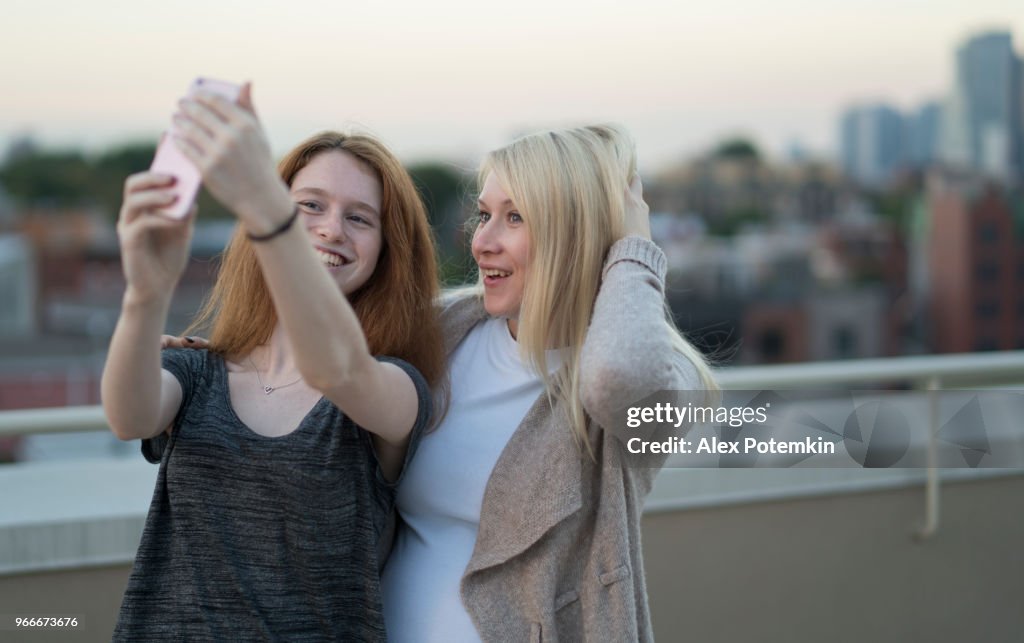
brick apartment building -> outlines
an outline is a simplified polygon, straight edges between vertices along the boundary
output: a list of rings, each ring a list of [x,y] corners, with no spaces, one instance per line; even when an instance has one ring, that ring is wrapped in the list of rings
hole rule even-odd
[[[1024,248],[1024,193],[987,184],[955,185],[949,182],[937,182],[928,193],[928,206],[930,215],[928,235],[929,316],[932,350],[943,353],[1024,349]]]

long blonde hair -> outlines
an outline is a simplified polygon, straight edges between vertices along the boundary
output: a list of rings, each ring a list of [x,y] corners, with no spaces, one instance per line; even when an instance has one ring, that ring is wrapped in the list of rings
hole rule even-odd
[[[445,361],[439,322],[434,306],[438,290],[437,266],[432,236],[424,206],[410,176],[397,159],[381,142],[370,136],[323,132],[302,142],[282,159],[278,166],[280,177],[290,185],[296,174],[319,154],[335,150],[348,153],[372,169],[382,183],[382,249],[372,277],[348,298],[359,320],[372,354],[400,357],[416,367],[432,387],[441,384],[445,373]],[[210,349],[223,355],[244,356],[269,339],[278,319],[251,242],[239,227],[235,232],[223,255],[216,283],[198,316],[186,333],[209,326]]]
[[[597,125],[535,133],[518,139],[486,156],[479,175],[481,187],[491,171],[528,223],[531,253],[520,310],[517,341],[522,355],[543,380],[549,396],[562,402],[577,441],[594,455],[586,434],[586,415],[581,403],[579,360],[600,285],[603,262],[612,244],[624,235],[625,190],[636,173],[636,148],[629,134],[619,126]],[[673,348],[695,366],[703,389],[710,392],[719,390],[704,357],[679,333],[666,306],[665,331],[670,335]],[[552,347],[564,347],[562,368],[549,375],[545,351]]]

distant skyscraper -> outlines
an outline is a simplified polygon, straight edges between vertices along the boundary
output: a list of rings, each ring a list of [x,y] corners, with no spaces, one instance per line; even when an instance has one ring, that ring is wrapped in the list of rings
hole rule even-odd
[[[785,158],[788,162],[798,164],[806,162],[810,157],[807,150],[801,141],[797,139],[791,139],[786,146],[784,154]]]
[[[923,105],[915,112],[907,117],[907,146],[906,153],[909,161],[920,168],[926,166],[939,159],[940,134],[942,115],[942,108],[940,102],[930,102]]]
[[[903,116],[896,110],[886,105],[879,104],[853,107],[844,112],[841,121],[841,154],[843,169],[847,176],[865,185],[876,186],[883,184],[904,161],[905,129]]]
[[[954,87],[947,103],[943,121],[943,159],[955,165],[965,166],[1003,180],[1019,175],[1024,157],[1024,123],[1021,86],[1021,62],[1013,52],[1012,35],[1008,32],[986,32],[971,38],[957,49]]]

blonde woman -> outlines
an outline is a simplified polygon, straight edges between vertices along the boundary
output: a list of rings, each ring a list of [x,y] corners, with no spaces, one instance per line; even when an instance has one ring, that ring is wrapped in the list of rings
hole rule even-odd
[[[160,465],[156,488],[114,636],[115,640],[385,640],[378,581],[393,524],[394,484],[431,411],[430,387],[437,387],[445,365],[433,306],[437,280],[433,246],[424,208],[408,174],[384,145],[369,137],[326,133],[310,138],[290,152],[275,170],[245,87],[240,106],[208,94],[183,102],[176,117],[182,150],[201,168],[205,184],[241,221],[225,254],[215,288],[201,319],[210,323],[209,350],[157,350],[172,292],[185,266],[194,213],[185,222],[163,218],[157,208],[172,202],[171,177],[145,173],[129,177],[118,228],[127,287],[103,376],[103,403],[113,432],[123,439],[142,439],[145,457]]]
[[[480,172],[479,219],[471,247],[481,275],[475,289],[453,295],[441,314],[451,382],[451,406],[436,430],[426,435],[399,488],[398,507],[403,523],[382,580],[389,641],[648,640],[652,639],[640,546],[640,513],[657,468],[627,468],[617,460],[624,447],[614,412],[659,390],[716,388],[703,358],[667,320],[664,299],[665,256],[650,240],[648,211],[636,173],[634,147],[627,133],[615,127],[598,126],[530,134],[488,155]]]

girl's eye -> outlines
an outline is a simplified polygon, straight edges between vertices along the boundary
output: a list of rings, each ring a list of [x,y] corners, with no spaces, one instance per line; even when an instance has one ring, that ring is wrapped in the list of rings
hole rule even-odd
[[[347,215],[347,219],[356,223],[367,225],[369,225],[369,220],[361,215],[355,214]]]
[[[522,223],[523,221],[522,217],[519,213],[515,212],[510,212],[508,216],[510,223]]]
[[[297,204],[304,209],[308,210],[312,212],[320,212],[320,206],[317,202],[309,201],[302,201]]]
[[[489,221],[491,215],[487,212],[479,211],[477,215],[478,224],[483,224]]]

